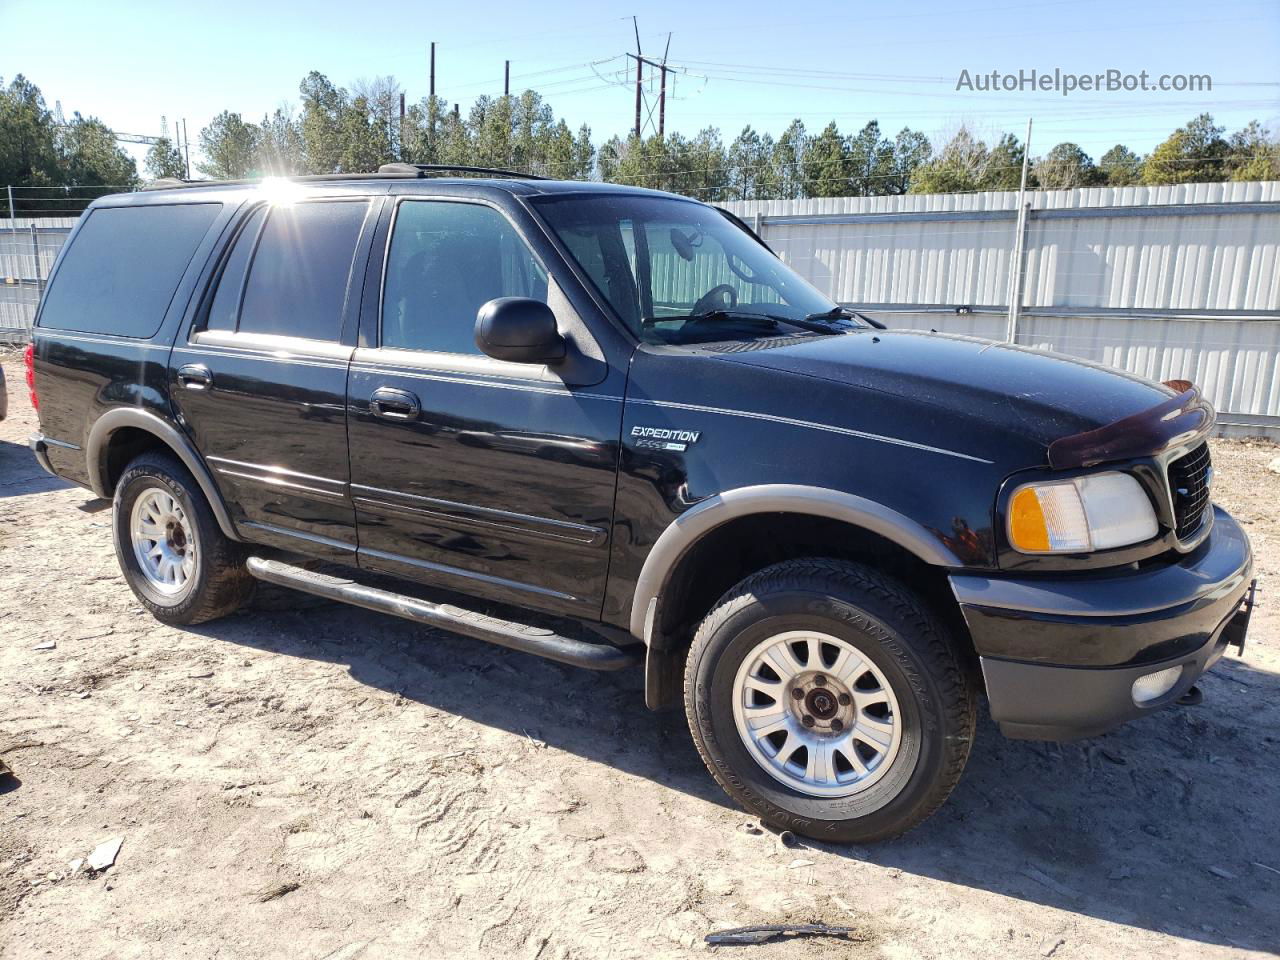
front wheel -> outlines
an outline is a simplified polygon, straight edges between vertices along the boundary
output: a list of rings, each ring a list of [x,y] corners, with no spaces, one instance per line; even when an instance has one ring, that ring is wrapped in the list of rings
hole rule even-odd
[[[974,690],[945,629],[903,585],[866,567],[848,562],[816,558],[786,561],[752,575],[724,596],[700,625],[689,653],[685,689],[686,710],[695,742],[711,773],[735,800],[773,826],[830,842],[872,842],[901,834],[924,820],[946,800],[967,762],[975,726]]]

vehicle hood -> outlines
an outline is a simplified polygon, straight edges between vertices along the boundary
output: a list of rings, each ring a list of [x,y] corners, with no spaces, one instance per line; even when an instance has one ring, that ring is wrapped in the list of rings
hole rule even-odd
[[[845,384],[858,390],[897,396],[912,405],[924,404],[971,421],[980,421],[996,432],[1014,433],[1043,446],[1064,436],[1096,428],[1150,408],[1174,394],[1168,388],[1122,371],[1059,354],[968,337],[909,331],[854,330],[845,335],[796,338],[782,346],[738,351],[721,355],[727,361]]]

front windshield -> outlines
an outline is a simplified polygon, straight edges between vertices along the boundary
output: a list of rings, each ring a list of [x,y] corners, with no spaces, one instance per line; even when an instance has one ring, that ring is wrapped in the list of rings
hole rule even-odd
[[[805,332],[785,321],[792,319],[814,326],[813,318],[821,315],[826,324],[834,324],[840,309],[715,208],[674,198],[621,195],[542,197],[533,202],[588,277],[633,331],[645,342],[682,344]]]

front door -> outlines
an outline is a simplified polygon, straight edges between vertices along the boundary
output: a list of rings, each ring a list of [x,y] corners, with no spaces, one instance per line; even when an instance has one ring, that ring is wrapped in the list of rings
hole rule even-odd
[[[236,524],[246,538],[284,547],[350,559],[355,550],[355,519],[350,498],[345,409],[346,378],[353,349],[359,290],[368,243],[360,240],[371,228],[373,202],[366,197],[337,197],[280,205],[261,204],[245,212],[188,337],[180,337],[171,358],[171,391],[178,418],[204,456]],[[349,337],[342,336],[349,317]]]
[[[401,197],[392,222],[375,336],[353,356],[348,391],[352,494],[358,518],[360,564],[470,594],[558,613],[598,617],[606,579],[622,405],[621,376],[614,374],[591,386],[567,385],[550,367],[496,361],[478,352],[473,334],[477,310],[490,299],[506,296],[534,297],[549,302],[565,330],[570,305],[506,213],[481,202]]]

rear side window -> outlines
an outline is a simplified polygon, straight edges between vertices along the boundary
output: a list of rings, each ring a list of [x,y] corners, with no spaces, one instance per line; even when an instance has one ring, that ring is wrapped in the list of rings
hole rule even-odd
[[[207,316],[205,329],[234,331],[247,269],[266,210],[266,206],[260,206],[250,216],[237,235],[234,245],[224,265],[216,292]]]
[[[157,332],[187,266],[223,206],[218,203],[100,208],[91,211],[75,236],[44,299],[39,326],[88,333],[103,333],[135,338],[149,338]]]
[[[355,252],[368,206],[367,200],[351,201],[315,201],[271,208],[250,265],[239,314],[238,332],[270,334],[336,342],[340,337],[343,312]],[[236,278],[225,276],[214,302],[222,295],[222,287]],[[244,244],[247,237],[242,233],[237,246]]]
[[[510,222],[498,211],[479,204],[443,201],[406,201],[398,209],[388,256],[383,300],[381,345],[385,347],[466,354],[479,354],[473,336],[479,307],[497,297],[528,297],[547,302],[548,275]]]

